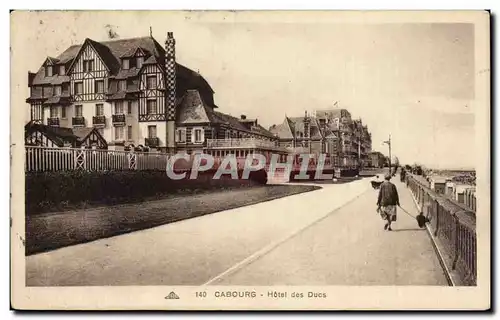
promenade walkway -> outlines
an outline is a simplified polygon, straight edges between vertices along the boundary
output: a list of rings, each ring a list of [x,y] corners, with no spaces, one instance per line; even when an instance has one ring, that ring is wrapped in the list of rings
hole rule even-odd
[[[214,285],[384,285],[439,285],[446,286],[447,282],[429,237],[424,229],[420,229],[415,220],[399,209],[398,220],[393,226],[393,232],[383,230],[384,223],[376,212],[377,190],[368,190],[355,200],[332,212],[325,218],[254,262],[214,282]],[[418,213],[407,187],[394,178],[394,182],[399,190],[401,206],[414,216]]]
[[[383,222],[375,211],[377,192],[370,187],[370,177],[345,184],[321,184],[322,189],[245,207],[217,213],[115,237],[60,249],[27,257],[27,286],[88,285],[312,285],[447,285],[446,280],[429,238],[424,230],[419,229],[415,220],[400,211],[393,232],[383,231]],[[397,181],[402,206],[413,214],[417,213],[408,189]]]

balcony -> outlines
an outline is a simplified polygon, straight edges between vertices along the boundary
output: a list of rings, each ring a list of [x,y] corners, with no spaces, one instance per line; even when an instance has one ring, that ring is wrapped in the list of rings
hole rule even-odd
[[[85,126],[85,118],[83,117],[73,117],[72,120],[72,125],[75,126]]]
[[[112,115],[112,123],[115,125],[121,125],[125,124],[125,115],[123,114],[120,114],[116,115]]]
[[[51,118],[47,118],[47,124],[50,126],[59,126],[60,124],[60,119],[57,117],[49,117]]]
[[[96,126],[105,126],[106,122],[106,117],[104,116],[94,116],[93,119],[93,125]]]
[[[155,148],[159,146],[159,138],[145,138],[145,146]]]
[[[274,141],[269,141],[260,139],[252,138],[242,138],[238,139],[236,138],[234,139],[207,139],[207,147],[210,148],[273,148],[278,147]]]

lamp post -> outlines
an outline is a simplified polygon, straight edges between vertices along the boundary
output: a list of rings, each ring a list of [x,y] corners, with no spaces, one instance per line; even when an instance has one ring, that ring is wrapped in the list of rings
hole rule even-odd
[[[392,166],[391,161],[392,163],[391,150],[391,136],[389,133],[389,138],[388,140],[383,142],[383,143],[388,145],[389,149],[389,174],[392,174]]]

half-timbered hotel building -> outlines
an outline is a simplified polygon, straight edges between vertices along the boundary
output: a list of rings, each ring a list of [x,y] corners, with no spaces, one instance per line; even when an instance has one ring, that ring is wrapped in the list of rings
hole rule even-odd
[[[363,125],[361,119],[352,120],[350,112],[346,109],[340,108],[333,108],[326,110],[317,110],[312,114],[305,113],[304,117],[288,117],[287,115],[282,123],[270,127],[270,131],[278,137],[280,145],[291,149],[296,153],[308,153],[313,156],[325,153],[335,167],[356,168],[367,166],[369,162],[368,156],[371,151],[371,136],[366,125]]]
[[[242,156],[255,151],[285,153],[284,148],[279,147],[277,137],[257,123],[257,119],[248,119],[244,116],[237,118],[218,111],[214,101],[214,91],[205,79],[198,73],[176,62],[175,51],[175,40],[172,33],[168,32],[164,49],[152,36],[103,42],[87,39],[80,45],[71,46],[57,57],[47,57],[36,73],[28,73],[30,95],[27,101],[31,109],[31,121],[50,126],[72,128],[84,127],[96,128],[107,143],[108,148],[116,149],[143,146],[159,151],[184,150],[189,153],[204,152],[219,155],[231,153]]]

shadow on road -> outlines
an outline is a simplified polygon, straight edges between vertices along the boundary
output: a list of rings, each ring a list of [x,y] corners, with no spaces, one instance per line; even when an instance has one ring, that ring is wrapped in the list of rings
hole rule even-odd
[[[404,229],[392,229],[392,232],[409,231],[425,231],[425,229],[415,228],[406,228]]]

